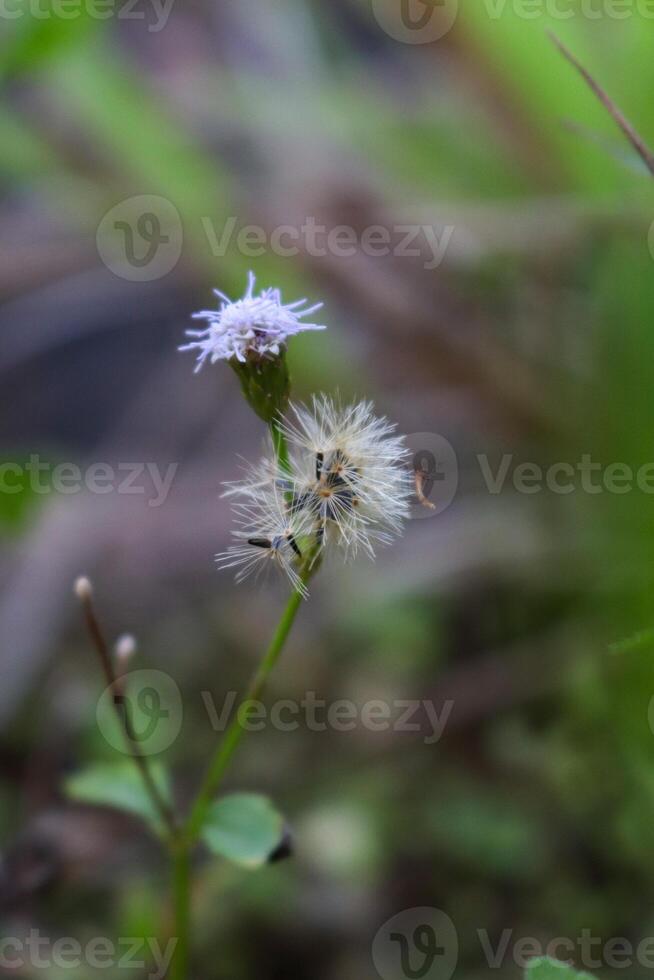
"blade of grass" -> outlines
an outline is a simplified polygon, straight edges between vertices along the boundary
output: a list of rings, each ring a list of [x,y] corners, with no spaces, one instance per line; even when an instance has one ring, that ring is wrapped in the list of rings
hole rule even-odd
[[[592,75],[558,37],[553,31],[548,31],[548,35],[554,44],[565,58],[579,73],[621,130],[643,161],[651,174],[654,176],[654,155],[629,121]]]

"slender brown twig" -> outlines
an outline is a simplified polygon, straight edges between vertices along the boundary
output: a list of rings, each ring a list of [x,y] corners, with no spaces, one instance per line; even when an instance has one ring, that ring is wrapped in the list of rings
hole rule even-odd
[[[568,62],[576,69],[611,116],[643,161],[652,175],[654,175],[654,154],[618,107],[594,78],[557,36],[553,32],[548,31],[549,37]]]
[[[111,652],[101,627],[95,610],[91,583],[86,579],[80,579],[76,584],[76,593],[81,603],[88,632],[99,657],[106,682],[111,693],[113,702],[119,722],[124,732],[129,752],[139,771],[145,788],[172,841],[176,840],[178,833],[174,812],[161,793],[154,779],[146,758],[142,753],[134,732],[129,713],[120,709],[124,679],[117,674]]]

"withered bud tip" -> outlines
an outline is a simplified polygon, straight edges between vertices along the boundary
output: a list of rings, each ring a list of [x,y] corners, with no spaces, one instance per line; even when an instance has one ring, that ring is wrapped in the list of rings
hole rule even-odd
[[[93,594],[93,587],[89,578],[85,576],[79,576],[74,583],[74,591],[76,596],[82,601],[86,601],[92,598]]]
[[[137,643],[135,637],[126,633],[118,639],[115,646],[115,654],[118,660],[125,662],[131,658],[136,653],[137,647]]]

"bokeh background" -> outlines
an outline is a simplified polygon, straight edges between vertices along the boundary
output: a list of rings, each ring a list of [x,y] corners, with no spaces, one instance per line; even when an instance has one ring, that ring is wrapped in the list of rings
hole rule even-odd
[[[324,300],[328,332],[298,337],[290,352],[297,397],[324,390],[369,397],[407,433],[433,433],[449,440],[458,459],[458,491],[449,508],[411,521],[402,540],[371,563],[326,567],[301,615],[268,698],[424,699],[453,706],[441,740],[427,745],[422,732],[265,731],[247,736],[228,787],[267,791],[287,816],[295,835],[294,857],[250,874],[204,858],[198,870],[196,979],[375,977],[370,945],[381,924],[402,910],[429,905],[449,914],[459,935],[458,977],[521,975],[511,953],[517,937],[625,937],[634,944],[654,934],[654,740],[648,716],[654,688],[652,496],[635,487],[627,492],[516,493],[511,480],[514,464],[592,461],[640,467],[654,461],[654,265],[650,248],[654,183],[587,88],[546,37],[553,28],[603,84],[645,137],[654,138],[654,24],[644,5],[563,4],[558,7],[473,1],[404,10],[440,35],[422,44],[383,0],[284,0],[255,6],[223,0],[174,0],[171,9],[117,5],[100,21],[91,8],[34,3],[4,7],[0,22],[0,216],[0,442],[3,462],[89,465],[178,464],[170,495],[155,508],[148,493],[67,493],[33,490],[26,470],[18,492],[0,492],[0,800],[2,933],[6,936],[159,936],[170,927],[161,854],[138,820],[65,800],[64,778],[91,760],[115,758],[94,722],[102,679],[82,629],[70,584],[79,573],[92,575],[103,620],[112,637],[130,631],[140,640],[135,666],[160,668],[178,683],[185,703],[183,731],[168,752],[180,805],[190,799],[215,740],[202,695],[242,690],[284,601],[284,583],[239,586],[213,566],[213,555],[227,544],[231,517],[219,486],[261,451],[265,433],[240,398],[235,377],[221,364],[194,377],[192,357],[175,352],[193,311],[212,306],[212,287],[240,296],[251,267],[261,286],[280,285],[286,299]],[[428,269],[432,253],[379,255],[277,254],[269,243],[253,258],[234,239],[217,248],[224,227],[299,228],[310,218],[330,229],[419,224],[450,235],[442,262]],[[496,946],[507,928],[513,937],[500,967],[490,970],[478,930]],[[495,471],[509,453],[510,473],[500,493],[488,492],[478,455]],[[128,234],[115,221],[131,226],[136,255],[169,240],[151,264],[125,261]],[[47,980],[96,976],[88,969],[40,972]],[[140,224],[145,195],[162,225]],[[147,971],[99,970],[105,977],[146,976]]]

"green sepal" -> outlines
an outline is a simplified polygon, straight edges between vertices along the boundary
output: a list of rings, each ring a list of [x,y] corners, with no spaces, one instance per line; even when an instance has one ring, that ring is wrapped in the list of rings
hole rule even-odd
[[[244,363],[233,357],[229,362],[239,379],[244,396],[256,414],[269,425],[284,414],[287,408],[290,394],[290,380],[285,352],[283,350],[279,355],[271,357],[250,353]]]

